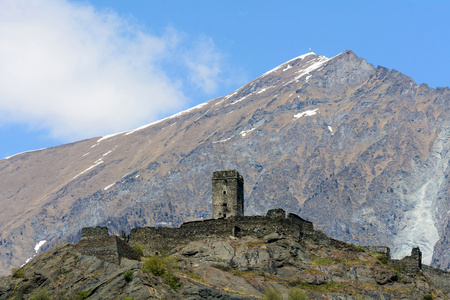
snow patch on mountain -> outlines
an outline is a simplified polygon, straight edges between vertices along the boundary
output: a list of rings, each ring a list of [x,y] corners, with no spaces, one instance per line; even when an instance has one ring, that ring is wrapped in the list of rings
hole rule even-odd
[[[283,66],[287,64],[288,65],[293,61],[295,60],[302,59],[310,55],[317,55],[313,52],[309,52],[307,53],[292,59],[278,66],[267,72],[262,75],[262,77],[274,72],[281,68]]]
[[[257,128],[252,128],[252,129],[241,131],[239,134],[243,137],[244,137],[249,133],[256,129]]]
[[[124,133],[122,132],[118,132],[120,133],[109,134],[111,135],[106,135],[97,140],[97,144],[98,143],[104,140],[115,136]]]
[[[113,183],[107,186],[103,189],[105,191],[112,187],[115,183]]]
[[[39,242],[35,245],[34,249],[37,254],[39,250],[46,242],[46,240],[43,240]]]
[[[86,169],[74,177],[72,178],[75,179],[85,173],[97,166],[104,162],[104,161],[100,159],[98,160],[94,163],[95,164],[91,166]]]
[[[187,113],[197,109],[199,109],[205,106],[206,104],[207,106],[209,102],[205,102],[193,107],[173,115],[154,122],[144,125],[133,130],[131,130],[125,133],[125,135],[129,135],[141,130],[142,130],[156,124],[163,122],[163,121],[171,119],[176,118]]]
[[[304,116],[312,116],[316,114],[318,110],[318,108],[317,108],[313,110],[308,110],[295,115],[294,114],[294,119],[298,119]]]
[[[27,153],[35,152],[37,151],[44,150],[47,148],[43,148],[41,149],[33,150],[21,152],[10,156],[3,158],[5,159],[9,159],[15,156]]]

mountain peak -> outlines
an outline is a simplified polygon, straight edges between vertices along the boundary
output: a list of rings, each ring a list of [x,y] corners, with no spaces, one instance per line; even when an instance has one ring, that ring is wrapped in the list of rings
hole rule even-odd
[[[0,273],[22,264],[35,253],[34,247],[40,241],[47,241],[38,251],[52,247],[61,241],[78,241],[80,228],[88,226],[107,226],[116,234],[122,229],[127,232],[136,227],[166,224],[177,226],[184,222],[208,218],[211,214],[209,174],[218,169],[236,169],[246,178],[245,196],[246,214],[255,215],[277,207],[313,221],[318,228],[334,238],[366,244],[383,244],[391,247],[396,257],[406,254],[401,245],[418,245],[423,251],[424,263],[432,263],[445,269],[450,268],[450,256],[445,255],[450,235],[444,226],[449,219],[446,213],[449,202],[446,191],[450,157],[448,134],[450,93],[446,90],[419,89],[401,76],[374,67],[348,49],[332,58],[307,53],[286,62],[226,96],[214,99],[173,116],[128,132],[78,142],[0,160],[0,254]]]

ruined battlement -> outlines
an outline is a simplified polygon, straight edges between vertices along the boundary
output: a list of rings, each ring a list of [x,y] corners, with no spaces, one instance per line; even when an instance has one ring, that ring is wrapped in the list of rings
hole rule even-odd
[[[280,208],[275,210],[269,210],[266,216],[236,216],[225,219],[211,219],[184,223],[178,228],[158,227],[160,228],[151,227],[135,228],[131,230],[128,241],[132,244],[137,244],[143,247],[145,255],[150,255],[164,251],[170,253],[179,247],[188,244],[189,242],[211,237],[222,238],[226,238],[232,236],[239,238],[245,236],[251,236],[257,238],[261,238],[271,233],[276,232],[283,236],[291,236],[301,241],[304,236],[313,234],[315,232],[312,223],[301,218],[294,214],[289,214],[286,218],[286,213]]]
[[[76,246],[77,250],[86,255],[91,255],[112,263],[120,264],[122,258],[126,258],[134,260],[140,260],[140,254],[122,239],[114,235],[109,235],[107,227],[88,227],[82,229],[82,237]]]
[[[412,249],[411,254],[410,256],[407,256],[399,260],[393,259],[389,262],[394,265],[401,267],[403,271],[410,273],[416,273],[422,270],[422,254],[419,248],[420,247],[416,247]]]
[[[88,227],[82,228],[81,233],[81,238],[87,238],[101,236],[109,236],[109,232],[107,227],[102,227],[98,226],[96,227]]]
[[[385,246],[361,246],[365,251],[375,253],[381,254],[385,256],[385,257],[389,259],[390,257],[390,248]]]

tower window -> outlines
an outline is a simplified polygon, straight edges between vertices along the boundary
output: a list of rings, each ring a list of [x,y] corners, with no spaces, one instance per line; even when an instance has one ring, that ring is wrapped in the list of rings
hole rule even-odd
[[[225,195],[227,193],[224,189],[223,194]]]

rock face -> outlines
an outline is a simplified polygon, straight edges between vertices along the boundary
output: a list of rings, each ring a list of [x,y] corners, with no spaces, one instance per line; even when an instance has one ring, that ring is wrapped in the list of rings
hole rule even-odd
[[[41,241],[47,241],[40,250],[46,250],[63,241],[74,242],[79,241],[81,228],[89,226],[107,226],[116,235],[122,228],[128,233],[134,227],[167,225],[178,226],[184,222],[211,217],[211,175],[215,170],[236,169],[245,177],[245,215],[259,215],[278,207],[312,221],[316,227],[334,238],[362,245],[388,245],[396,259],[410,254],[411,248],[420,247],[425,263],[445,269],[450,268],[449,243],[449,161],[450,125],[449,110],[450,90],[446,88],[432,89],[423,84],[419,86],[410,78],[394,70],[373,66],[349,50],[330,59],[311,53],[296,58],[263,75],[231,94],[208,102],[158,122],[127,132],[18,155],[0,161],[0,273],[7,274],[12,266],[19,266],[36,253],[34,248]]]
[[[434,299],[447,299],[450,294],[450,273],[420,264],[420,249],[413,249],[412,256],[401,261],[392,260],[383,254],[368,252],[359,247],[332,239],[310,228],[299,236],[297,232],[280,230],[275,227],[265,235],[261,236],[248,232],[241,237],[224,237],[212,230],[207,238],[192,236],[188,242],[172,247],[164,256],[148,256],[131,260],[124,257],[120,260],[111,259],[113,251],[118,255],[124,250],[119,248],[115,250],[99,251],[99,243],[103,243],[105,236],[112,237],[100,227],[83,229],[83,237],[77,245],[62,243],[39,255],[21,268],[14,270],[11,276],[0,278],[0,299],[50,299],[179,299],[260,299],[271,287],[285,296],[294,291],[308,299],[424,299],[433,295]],[[130,246],[125,240],[123,248],[139,245],[146,248],[152,247],[147,240],[130,240]],[[219,224],[221,220],[211,220]],[[274,210],[270,215],[280,211]]]

